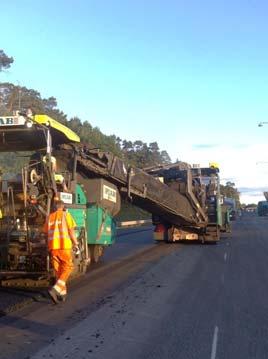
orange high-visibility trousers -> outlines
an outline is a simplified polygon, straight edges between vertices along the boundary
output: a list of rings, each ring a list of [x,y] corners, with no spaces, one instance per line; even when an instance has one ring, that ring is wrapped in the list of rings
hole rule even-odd
[[[73,264],[72,251],[71,249],[54,249],[56,250],[51,250],[51,258],[52,266],[54,270],[56,275],[56,279],[66,283],[69,277],[73,270],[74,266]]]

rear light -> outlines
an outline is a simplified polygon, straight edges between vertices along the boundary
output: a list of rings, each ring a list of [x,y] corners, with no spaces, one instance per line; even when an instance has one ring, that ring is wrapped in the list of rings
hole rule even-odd
[[[31,195],[33,196],[30,196],[30,203],[33,204],[37,204],[37,199],[35,195]]]
[[[162,233],[165,232],[166,229],[164,225],[162,224],[157,224],[155,228],[154,232]]]

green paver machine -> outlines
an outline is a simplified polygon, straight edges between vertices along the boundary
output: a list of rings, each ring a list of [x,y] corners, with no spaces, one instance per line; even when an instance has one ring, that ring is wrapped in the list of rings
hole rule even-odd
[[[90,261],[97,262],[103,251],[104,247],[113,243],[115,239],[115,222],[113,218],[120,209],[120,196],[116,186],[101,178],[77,178],[77,158],[75,145],[79,144],[80,140],[76,134],[66,127],[46,115],[38,115],[29,117],[19,114],[15,116],[0,117],[0,152],[13,152],[18,157],[22,156],[24,163],[17,169],[2,173],[0,184],[0,278],[2,286],[47,286],[53,275],[51,269],[45,236],[41,232],[46,219],[53,208],[53,204],[56,199],[60,199],[65,203],[65,207],[73,216],[77,225],[76,231],[81,251],[80,255],[74,258],[75,268],[73,275],[85,272]],[[68,143],[70,147],[68,153],[58,150],[59,146]]]

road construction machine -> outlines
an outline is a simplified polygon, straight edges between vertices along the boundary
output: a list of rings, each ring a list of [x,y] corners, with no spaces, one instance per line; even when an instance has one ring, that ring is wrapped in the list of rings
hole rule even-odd
[[[0,190],[0,277],[2,285],[23,286],[47,286],[53,277],[47,247],[47,240],[43,232],[44,223],[53,209],[55,199],[61,199],[65,204],[66,210],[70,212],[74,218],[77,225],[76,232],[80,249],[80,254],[74,257],[75,270],[72,275],[77,275],[84,272],[91,261],[97,262],[103,251],[104,247],[114,243],[116,229],[114,217],[120,209],[120,196],[117,187],[102,178],[87,178],[84,189],[83,181],[77,182],[77,154],[74,144],[78,144],[80,140],[76,134],[66,127],[47,116],[38,115],[31,118],[21,115],[13,116],[0,118],[0,152],[10,152],[15,153],[19,163],[25,161],[19,169],[12,168],[12,164],[8,164],[13,170],[1,173]],[[62,154],[65,160],[64,165],[57,158],[58,146],[64,143],[72,144],[72,150]],[[52,143],[55,150],[52,157]]]
[[[223,224],[222,217],[222,211],[220,189],[220,182],[218,165],[211,163],[209,167],[202,168],[198,165],[191,166],[186,163],[178,162],[180,163],[147,169],[147,173],[157,177],[170,188],[186,197],[193,208],[198,209],[199,219],[203,220],[194,224],[178,225],[171,221],[167,221],[165,217],[158,214],[153,215],[153,223],[155,226],[154,237],[156,241],[164,241],[171,242],[183,240],[199,240],[203,242],[217,242],[220,237],[220,230]]]
[[[75,267],[73,277],[85,272],[90,262],[97,262],[103,253],[104,248],[114,243],[116,231],[115,215],[119,212],[121,197],[127,198],[134,204],[152,213],[155,230],[155,239],[169,241],[192,239],[215,242],[219,240],[220,214],[218,208],[219,200],[219,177],[217,168],[192,168],[188,165],[181,163],[165,168],[142,170],[128,165],[115,155],[80,143],[79,137],[70,129],[46,115],[29,116],[19,113],[14,116],[0,117],[0,153],[14,152],[20,168],[9,163],[10,171],[2,171],[0,182],[0,280],[2,286],[47,286],[53,279],[54,274],[51,268],[46,238],[43,232],[44,223],[53,209],[55,200],[60,199],[65,203],[65,207],[73,216],[77,225],[76,233],[79,240],[80,254],[74,257]]]

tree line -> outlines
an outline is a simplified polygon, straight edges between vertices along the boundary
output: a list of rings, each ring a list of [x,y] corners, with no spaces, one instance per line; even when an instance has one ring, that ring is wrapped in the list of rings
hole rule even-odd
[[[240,193],[236,187],[235,188],[235,183],[229,181],[225,184],[227,185],[220,185],[220,193],[226,198],[231,198],[235,199],[237,209],[241,207],[240,200]]]
[[[79,135],[82,143],[90,143],[95,147],[105,151],[110,151],[132,165],[141,168],[155,165],[172,163],[169,154],[164,150],[160,150],[157,142],[146,143],[140,140],[132,141],[121,138],[115,135],[105,135],[98,127],[94,127],[87,121],[83,121],[79,118],[75,117],[68,119],[66,114],[58,108],[57,99],[52,96],[48,98],[42,98],[41,94],[36,90],[17,85],[7,82],[0,82],[0,116],[6,116],[11,115],[15,112],[13,111],[31,109],[34,114],[45,114],[62,123]],[[7,56],[3,50],[0,50],[0,72],[9,69],[14,61],[12,57]]]
[[[34,114],[46,114],[68,127],[80,136],[82,143],[90,143],[95,147],[105,151],[109,151],[118,156],[131,165],[141,168],[162,164],[167,164],[172,163],[169,154],[164,150],[160,150],[157,142],[146,143],[140,140],[132,141],[121,138],[115,135],[105,135],[98,127],[94,127],[87,121],[83,121],[79,118],[75,117],[68,119],[66,114],[58,108],[57,99],[53,96],[46,98],[42,98],[41,94],[36,90],[17,85],[7,82],[0,82],[0,116],[12,115],[14,111],[26,109],[30,108]],[[221,193],[226,197],[234,198],[239,205],[239,193],[234,184],[228,181],[225,186],[221,184]],[[0,154],[1,164],[2,169],[7,169],[14,168],[14,163],[19,162],[15,154]],[[0,50],[0,73],[9,69],[14,61],[13,57],[9,57],[3,50]],[[20,164],[23,159],[19,159]]]

